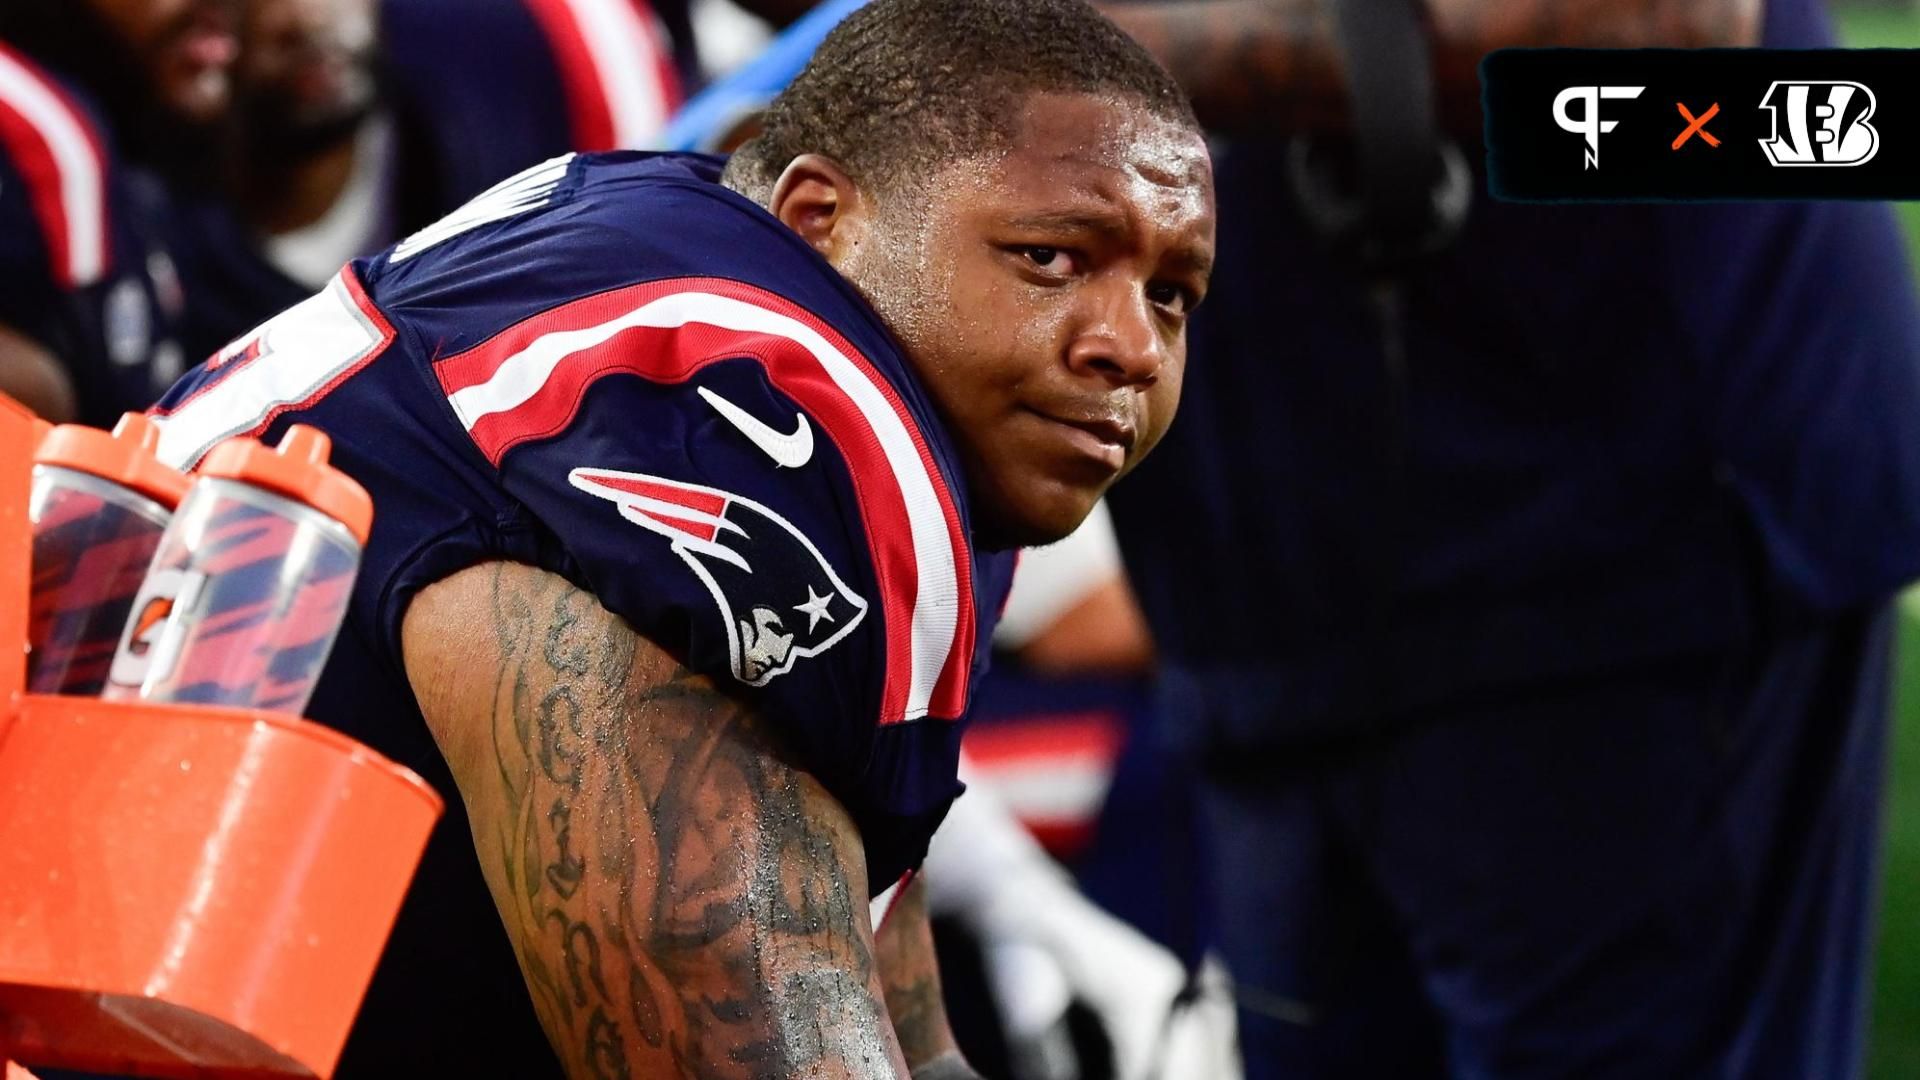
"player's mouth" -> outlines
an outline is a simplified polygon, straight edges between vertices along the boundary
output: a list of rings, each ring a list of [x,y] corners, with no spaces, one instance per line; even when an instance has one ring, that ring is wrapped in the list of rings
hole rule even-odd
[[[230,70],[239,56],[240,47],[233,12],[228,4],[221,2],[204,2],[193,5],[166,37],[165,60],[178,106],[196,120],[208,120],[226,106]]]
[[[175,28],[171,36],[171,45],[177,55],[192,65],[209,68],[223,68],[233,63],[239,53],[239,43],[232,11],[224,2],[197,3]]]
[[[1034,414],[1048,423],[1049,427],[1072,453],[1098,463],[1112,474],[1124,468],[1137,438],[1137,430],[1129,418],[1107,411],[1096,412],[1052,411],[1030,409]]]

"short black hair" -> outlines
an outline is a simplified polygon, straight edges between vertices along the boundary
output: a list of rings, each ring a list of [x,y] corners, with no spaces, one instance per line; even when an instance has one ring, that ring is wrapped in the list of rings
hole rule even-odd
[[[1141,104],[1154,114],[1196,130],[1200,128],[1185,93],[1147,51],[1083,0],[875,0],[849,16],[827,36],[803,71],[769,106],[758,135],[738,149],[726,170],[726,184],[764,203],[785,166],[801,154],[820,153],[834,159],[858,184],[885,183],[926,176],[944,164],[985,152],[1011,138],[1022,98],[1043,91],[1107,95]]]

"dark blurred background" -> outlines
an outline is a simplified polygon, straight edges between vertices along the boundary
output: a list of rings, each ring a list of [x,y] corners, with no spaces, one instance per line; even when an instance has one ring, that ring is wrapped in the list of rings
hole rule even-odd
[[[1920,589],[1903,597],[1896,658],[1895,729],[1885,848],[1884,880],[1869,1074],[1877,1080],[1920,1077]],[[1848,46],[1920,48],[1920,6],[1905,3],[1837,4],[1834,11]],[[1898,207],[1906,232],[1910,255],[1920,248],[1920,204],[1906,203]]]

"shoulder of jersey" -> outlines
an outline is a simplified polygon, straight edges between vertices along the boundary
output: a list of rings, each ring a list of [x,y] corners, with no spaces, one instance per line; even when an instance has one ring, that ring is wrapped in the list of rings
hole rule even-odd
[[[509,400],[518,412],[520,392],[575,364],[558,358],[580,356],[605,336],[650,336],[708,347],[738,337],[742,356],[764,354],[774,339],[858,361],[894,395],[914,396],[903,384],[904,366],[891,339],[850,287],[822,260],[769,215],[718,185],[716,160],[688,155],[563,155],[506,181],[364,265],[364,288],[374,304],[426,346],[434,369],[472,435],[481,417]],[[517,439],[486,445],[482,446],[496,463]],[[674,382],[686,376],[652,368],[634,373]],[[593,371],[623,370],[633,364],[623,349],[623,361]],[[690,336],[676,328],[695,325],[710,329]],[[501,370],[506,357],[534,350]]]
[[[369,278],[380,279],[392,272],[417,274],[421,265],[470,273],[476,262],[497,259],[519,267],[532,258],[551,256],[564,260],[570,281],[586,276],[608,280],[683,274],[741,262],[750,268],[760,245],[741,242],[748,236],[771,235],[772,220],[717,186],[717,163],[702,156],[619,153],[562,155],[504,179],[439,220],[405,238],[372,262]]]
[[[615,505],[594,530],[623,520],[666,539],[690,559],[718,600],[736,677],[756,687],[842,638],[854,622],[822,622],[840,597],[842,617],[869,605],[819,530],[826,521],[867,552],[880,604],[886,660],[879,700],[883,722],[962,714],[975,635],[970,555],[959,494],[946,481],[936,429],[928,428],[881,336],[832,321],[773,290],[721,277],[651,280],[585,296],[546,310],[432,366],[449,406],[475,448],[501,469],[568,471],[570,485]],[[699,485],[683,476],[632,470],[636,456],[605,458],[606,437],[559,443],[596,400],[600,433],[625,431],[641,413],[588,397],[594,384],[626,375],[660,387],[691,387],[671,405],[708,438],[753,449],[722,466],[710,463]],[[852,486],[853,500],[819,501],[821,471],[781,480],[783,470],[809,470],[819,447],[831,446]],[[769,580],[755,570],[781,566],[812,585],[774,603]],[[721,367],[747,356],[758,366],[726,375]],[[784,630],[752,617],[763,607]],[[531,444],[531,457],[509,458],[515,448]]]
[[[111,156],[105,133],[78,93],[19,51],[0,42],[0,150],[26,190],[26,199],[47,248],[52,276],[63,288],[85,287],[102,280],[110,270],[109,212]]]

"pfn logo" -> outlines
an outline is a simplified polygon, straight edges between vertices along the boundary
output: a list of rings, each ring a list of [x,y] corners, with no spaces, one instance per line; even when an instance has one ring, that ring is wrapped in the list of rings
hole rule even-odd
[[[1644,91],[1644,86],[1588,86],[1567,88],[1559,93],[1553,104],[1553,114],[1557,124],[1562,130],[1583,136],[1587,144],[1584,169],[1597,169],[1600,135],[1614,131],[1619,121],[1600,119],[1600,101],[1607,99],[1635,99]],[[1576,101],[1584,102],[1583,114],[1576,118],[1570,114],[1569,106]]]
[[[1772,136],[1759,142],[1771,165],[1782,167],[1807,166],[1846,167],[1864,164],[1876,155],[1879,144],[1878,131],[1868,122],[1875,110],[1875,98],[1871,90],[1859,83],[1844,81],[1773,82],[1759,105],[1771,115]]]

